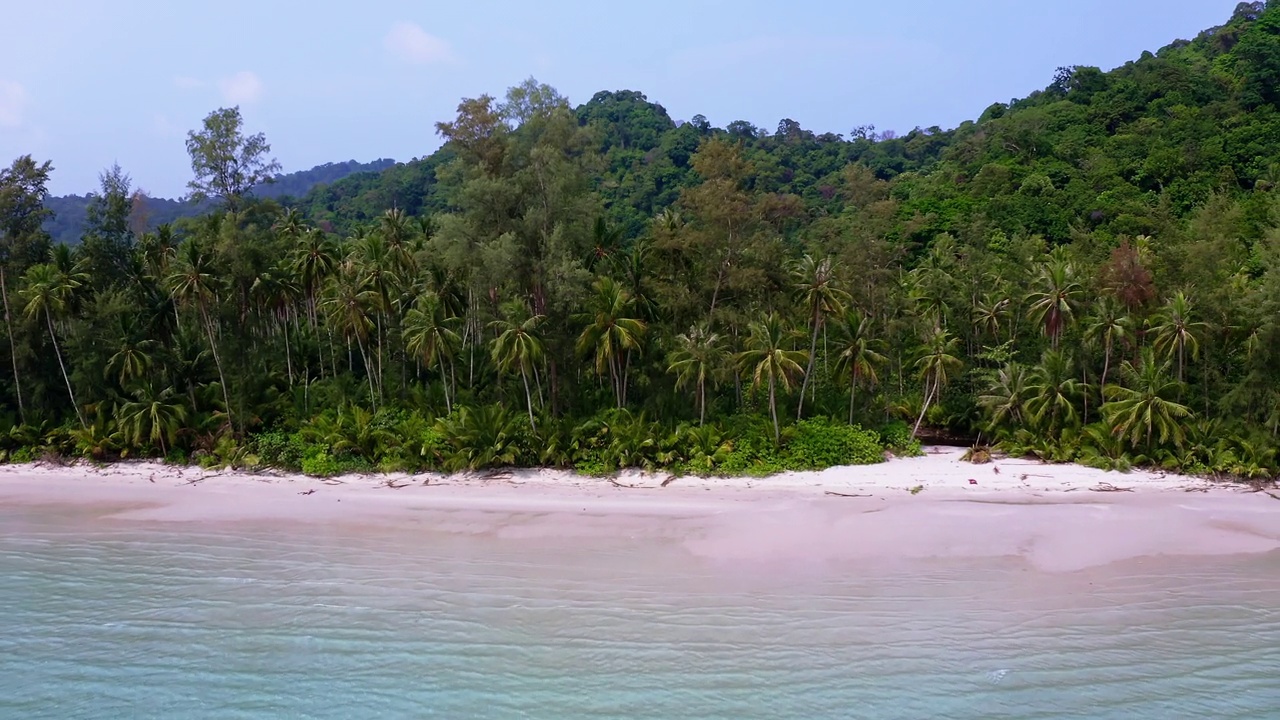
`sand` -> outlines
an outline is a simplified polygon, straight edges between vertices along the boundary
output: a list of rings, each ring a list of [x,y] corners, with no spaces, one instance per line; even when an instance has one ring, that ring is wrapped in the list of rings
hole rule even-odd
[[[703,478],[625,473],[613,479],[590,478],[563,471],[529,470],[481,474],[348,476],[325,480],[286,474],[257,474],[172,467],[154,463],[121,463],[105,466],[0,465],[0,501],[8,505],[76,505],[116,522],[192,522],[287,521],[357,523],[407,523],[437,531],[491,535],[516,541],[532,538],[562,538],[574,542],[608,538],[675,540],[699,558],[754,562],[866,562],[896,558],[1022,557],[1039,570],[1068,571],[1140,557],[1256,553],[1280,551],[1280,493],[1162,472],[1111,473],[1073,465],[1048,465],[1026,460],[1000,459],[980,466],[964,462],[960,448],[927,448],[925,456],[872,465],[754,478]]]

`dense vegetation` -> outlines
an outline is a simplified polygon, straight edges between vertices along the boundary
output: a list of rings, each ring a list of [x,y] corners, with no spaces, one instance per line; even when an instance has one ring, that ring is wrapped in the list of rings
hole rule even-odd
[[[218,110],[189,143],[198,184],[218,205],[213,212],[136,237],[127,223],[127,191],[104,181],[81,247],[51,246],[41,228],[47,166],[22,157],[0,177],[0,266],[11,372],[0,375],[11,417],[3,441],[11,459],[47,451],[96,457],[155,455],[301,467],[317,475],[361,467],[451,469],[543,464],[605,472],[622,466],[669,467],[692,472],[757,472],[877,460],[885,445],[905,450],[924,431],[998,443],[1009,452],[1120,469],[1137,463],[1250,478],[1276,476],[1280,411],[1280,4],[1242,3],[1227,23],[1109,72],[1087,67],[1062,68],[1047,88],[953,129],[816,135],[787,119],[770,133],[742,121],[714,129],[701,116],[681,124],[636,92],[602,92],[575,110],[552,89],[530,80],[499,98],[463,99],[455,118],[437,125],[444,148],[424,159],[324,185],[290,208],[248,195],[253,183],[219,182],[210,167],[270,167],[264,138],[240,134],[239,111]]]
[[[377,173],[394,165],[394,160],[381,159],[366,163],[360,163],[354,160],[337,163],[326,163],[307,170],[275,175],[271,181],[255,188],[253,193],[260,198],[272,198],[288,202],[290,198],[301,198],[314,188],[360,173]],[[48,196],[43,203],[50,212],[42,226],[53,242],[74,245],[79,243],[88,229],[90,209],[98,193],[82,195]],[[152,197],[136,189],[131,196],[131,229],[137,236],[153,230],[162,225],[174,223],[181,218],[196,217],[214,209],[213,205],[192,203],[184,200]],[[123,173],[116,167],[104,172],[103,183],[120,181]]]

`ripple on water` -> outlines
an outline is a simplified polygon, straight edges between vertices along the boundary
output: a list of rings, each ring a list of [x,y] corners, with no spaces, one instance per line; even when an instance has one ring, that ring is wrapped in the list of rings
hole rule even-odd
[[[71,523],[25,517],[18,532],[0,535],[0,717],[132,717],[618,717],[1135,718],[1276,716],[1280,701],[1274,674],[1280,669],[1280,554],[1196,560],[1152,559],[1070,573],[1036,573],[1016,560],[922,561],[891,567],[834,564],[792,577],[779,567],[707,563],[684,554],[676,543],[559,544],[550,539],[439,536],[393,529],[334,530],[317,526],[212,528]]]

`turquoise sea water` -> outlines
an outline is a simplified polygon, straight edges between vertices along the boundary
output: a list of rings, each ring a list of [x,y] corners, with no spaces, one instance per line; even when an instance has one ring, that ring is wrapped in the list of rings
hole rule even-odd
[[[523,540],[432,532],[427,526],[335,527],[316,524],[154,524],[90,519],[66,509],[0,509],[0,718],[162,717],[167,718],[935,718],[1280,718],[1280,555],[1152,559],[1063,574],[1038,573],[1016,559],[843,565],[712,563],[687,556],[675,542]]]

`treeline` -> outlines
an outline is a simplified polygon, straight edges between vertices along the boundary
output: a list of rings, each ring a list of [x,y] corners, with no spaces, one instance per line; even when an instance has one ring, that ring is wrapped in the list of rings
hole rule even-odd
[[[704,472],[757,472],[877,460],[886,445],[904,452],[925,431],[997,444],[1009,452],[1120,469],[1139,464],[1251,478],[1275,477],[1280,426],[1280,207],[1271,159],[1280,155],[1280,119],[1268,72],[1280,83],[1280,8],[1244,3],[1227,24],[1105,74],[1092,68],[1062,69],[1048,88],[957,128],[816,136],[786,120],[771,134],[742,122],[718,130],[699,117],[680,125],[638,93],[602,93],[576,110],[552,89],[530,80],[505,95],[462,100],[455,118],[436,125],[445,147],[427,159],[329,184],[290,209],[248,196],[254,181],[220,185],[209,138],[232,139],[264,172],[271,166],[263,137],[241,135],[239,111],[219,110],[190,139],[196,191],[221,209],[137,237],[105,184],[81,249],[51,248],[39,229],[46,167],[22,157],[0,179],[3,262],[12,372],[0,381],[13,409],[6,448],[16,458],[47,451],[97,457],[148,454],[303,467],[319,475],[351,468],[470,468],[544,464],[598,471],[637,466]]]

